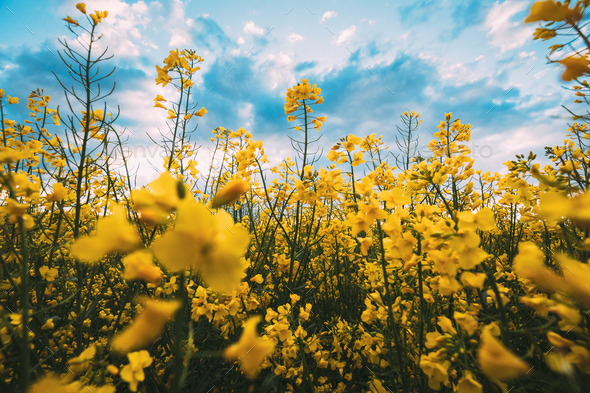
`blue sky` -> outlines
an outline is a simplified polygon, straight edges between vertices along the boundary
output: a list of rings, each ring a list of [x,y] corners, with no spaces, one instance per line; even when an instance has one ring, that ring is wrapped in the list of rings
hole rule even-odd
[[[523,24],[533,1],[450,1],[446,0],[394,1],[317,1],[305,5],[289,1],[132,1],[108,0],[85,2],[88,10],[110,10],[99,31],[114,58],[109,64],[118,67],[112,77],[104,81],[104,90],[117,81],[116,93],[108,99],[109,108],[122,108],[118,126],[132,131],[128,142],[135,146],[150,144],[147,134],[157,136],[159,130],[166,130],[166,111],[152,107],[156,94],[174,98],[174,88],[155,86],[156,68],[172,48],[192,48],[205,59],[195,81],[195,99],[210,112],[199,120],[196,142],[203,141],[204,149],[214,127],[245,128],[264,141],[266,153],[274,164],[286,156],[295,156],[285,135],[296,136],[283,111],[285,91],[303,77],[321,87],[325,102],[314,110],[317,116],[327,116],[319,146],[328,149],[349,132],[359,136],[376,133],[394,148],[395,126],[401,124],[399,116],[408,108],[422,113],[423,122],[419,130],[421,151],[425,148],[437,126],[446,111],[474,126],[471,145],[477,168],[502,172],[502,163],[530,150],[542,156],[544,146],[562,143],[569,118],[561,104],[574,108],[572,93],[564,89],[559,66],[545,63],[548,44],[532,40],[535,24]],[[68,15],[83,21],[83,16],[75,8],[76,1],[0,0],[0,16],[3,23],[0,42],[0,85],[9,95],[21,97],[21,105],[9,107],[9,118],[22,121],[26,115],[26,96],[38,86],[54,98],[53,105],[65,105],[61,89],[51,71],[67,81],[67,72],[56,52],[61,49],[58,38],[77,44],[61,19]],[[144,153],[133,154],[132,163],[140,166],[140,184],[153,177]],[[151,163],[161,168],[160,157],[151,157]],[[206,149],[199,160],[205,164]]]

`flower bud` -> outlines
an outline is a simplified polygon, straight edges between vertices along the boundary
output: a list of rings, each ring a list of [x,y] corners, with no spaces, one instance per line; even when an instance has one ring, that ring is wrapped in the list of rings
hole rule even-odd
[[[218,208],[225,205],[230,204],[238,200],[241,195],[246,192],[250,189],[250,184],[243,180],[238,179],[230,181],[217,193],[213,199],[212,204],[212,208]]]

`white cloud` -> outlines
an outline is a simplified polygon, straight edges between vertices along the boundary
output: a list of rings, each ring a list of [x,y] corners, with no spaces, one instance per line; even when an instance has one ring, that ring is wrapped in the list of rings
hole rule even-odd
[[[244,44],[245,41],[243,37],[239,36],[238,40],[237,41],[238,44],[240,45]]]
[[[247,21],[249,22],[244,22],[244,27],[243,32],[251,34],[258,35],[260,36],[264,34],[264,30],[260,27],[259,27],[252,21]]]
[[[369,20],[369,24],[373,25],[377,22],[375,20]]]
[[[334,11],[328,11],[323,14],[321,19],[320,22],[321,23],[326,20],[332,18],[336,16],[338,14]]]
[[[305,38],[295,33],[290,33],[287,38],[289,42],[294,43],[299,42],[297,41],[301,41]]]
[[[512,17],[529,6],[529,2],[525,1],[517,1],[509,0],[502,3],[496,2],[491,8],[485,20],[484,24],[489,29],[488,36],[492,45],[496,46],[501,48],[501,52],[519,47],[532,40],[532,34],[535,28],[532,26],[525,26],[521,20],[511,21]]]
[[[403,40],[407,40],[408,36],[409,38],[410,32],[411,31],[408,31],[401,36]]]
[[[523,51],[518,53],[518,56],[523,59],[530,58],[530,60],[534,60],[537,58],[534,56],[535,52],[533,51],[527,53],[526,51]]]
[[[107,41],[109,45],[109,55],[112,54],[117,57],[126,58],[140,56],[145,49],[141,47],[141,44],[152,48],[155,44],[144,34],[146,29],[152,20],[149,16],[156,16],[161,4],[157,2],[150,3],[149,7],[143,0],[132,4],[128,4],[120,0],[104,0],[101,4],[102,9],[107,9],[110,11],[108,17],[103,20],[100,27],[100,34],[104,34],[104,39],[100,41],[96,44],[96,49],[101,50],[105,50]],[[68,12],[72,12],[68,8]]]
[[[526,153],[529,151],[538,152],[541,157],[544,146],[552,146],[558,143],[563,137],[552,131],[555,126],[555,122],[548,122],[545,124],[540,124],[513,128],[506,132],[489,134],[481,130],[474,132],[474,136],[470,145],[472,152],[472,157],[476,159],[475,167],[478,169],[498,171],[498,163],[513,160],[515,155]],[[500,172],[505,172],[504,166]],[[532,139],[531,135],[536,135]]]
[[[476,58],[475,59],[476,62],[481,60],[484,59],[484,55],[481,55]]]
[[[270,89],[274,89],[280,85],[288,83],[293,83],[294,79],[292,70],[293,66],[293,60],[286,54],[281,52],[277,55],[268,55],[265,60],[261,65],[261,72],[266,75],[266,79],[268,82]]]
[[[244,122],[242,126],[243,127],[247,129],[251,129],[254,123],[254,114],[253,112],[254,106],[253,104],[248,102],[249,103],[244,103],[238,110],[238,114],[243,122]]]
[[[209,16],[209,14],[208,13],[204,13],[202,16],[205,18],[208,18]]]
[[[539,79],[546,74],[549,69],[550,68],[545,68],[544,70],[540,71],[533,75],[534,78]]]
[[[179,0],[173,0],[172,9],[170,13],[172,19],[166,22],[172,27],[172,34],[168,45],[173,48],[190,46],[191,41],[190,30],[185,27],[191,27],[192,23],[188,20],[185,20],[185,14],[184,3]]]
[[[357,28],[353,25],[348,28],[340,32],[336,41],[336,45],[340,45],[350,40],[355,33],[356,29]]]

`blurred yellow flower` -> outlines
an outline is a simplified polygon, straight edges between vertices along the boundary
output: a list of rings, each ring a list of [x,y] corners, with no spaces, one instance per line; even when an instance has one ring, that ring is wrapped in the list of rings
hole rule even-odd
[[[259,284],[262,284],[264,280],[261,274],[258,274],[256,275],[250,279],[251,282],[255,282]]]
[[[483,286],[486,277],[486,273],[474,273],[466,271],[461,274],[461,281],[464,286],[481,289]]]
[[[50,282],[54,281],[58,274],[58,270],[55,268],[50,268],[46,266],[39,267],[39,271],[41,275],[46,281]]]
[[[581,20],[583,8],[577,3],[574,9],[569,9],[569,1],[564,3],[559,2],[557,3],[553,0],[547,0],[545,1],[539,1],[533,4],[529,16],[525,19],[525,23],[538,22],[536,21],[557,22],[566,20],[571,23]]]
[[[126,256],[122,261],[125,267],[124,279],[128,281],[137,280],[143,280],[150,283],[157,284],[162,280],[162,271],[153,262],[153,257],[150,251],[144,250],[138,250]]]
[[[7,95],[7,100],[8,104],[15,104],[19,103],[19,98],[17,97],[12,97],[9,95]]]
[[[50,318],[42,325],[41,329],[44,330],[49,330],[54,329],[55,325],[54,326],[53,320],[54,319]]]
[[[563,289],[562,278],[548,268],[544,266],[545,255],[533,242],[521,242],[518,248],[519,252],[514,259],[513,268],[516,274],[531,281],[541,289],[548,292],[552,292]]]
[[[74,19],[69,16],[66,17],[68,18],[63,18],[62,20],[66,21],[71,24],[73,24],[77,26],[79,26],[79,23]]]
[[[81,13],[86,14],[86,8],[85,3],[78,3],[76,6],[76,7]]]
[[[472,373],[468,371],[464,371],[463,376],[459,381],[457,387],[457,393],[483,393],[482,386],[473,376]]]
[[[174,230],[168,232],[153,242],[152,249],[154,254],[165,267],[173,271],[178,271],[193,268],[198,269],[211,290],[222,292],[229,292],[237,288],[244,275],[245,264],[244,253],[250,241],[250,237],[247,231],[239,224],[234,224],[233,219],[226,211],[219,211],[215,216],[205,205],[197,203],[193,197],[188,197],[177,208],[177,216]]]
[[[590,73],[590,68],[589,63],[586,57],[578,56],[571,56],[558,61],[565,67],[565,71],[562,75],[562,80],[567,81],[571,81],[584,75]]]
[[[212,207],[216,208],[236,202],[240,197],[240,196],[246,192],[250,189],[250,183],[240,179],[235,179],[229,181],[215,196],[212,201]]]
[[[237,359],[246,377],[253,380],[258,374],[258,368],[262,363],[266,357],[270,355],[274,352],[275,342],[269,339],[264,339],[259,337],[256,330],[258,323],[262,320],[262,316],[255,316],[249,318],[244,324],[242,334],[238,343],[232,345],[224,350],[224,359],[231,360]]]
[[[170,318],[174,315],[181,305],[181,301],[166,301],[146,300],[143,311],[136,318],[131,325],[113,339],[112,346],[113,350],[119,353],[125,353],[139,349],[148,345],[158,338]]]
[[[168,172],[164,172],[155,180],[148,184],[149,190],[144,188],[133,190],[131,194],[133,203],[132,208],[139,213],[140,220],[149,225],[158,224],[163,224],[166,220],[169,214],[174,210],[181,200],[180,191],[186,194],[188,190],[182,181],[178,180]]]
[[[454,314],[454,318],[458,325],[470,335],[473,335],[477,331],[478,327],[478,321],[471,315],[467,313],[462,313],[455,311]]]
[[[46,197],[46,200],[50,202],[63,200],[68,194],[68,190],[65,188],[63,184],[59,183],[55,183],[52,190],[53,192]]]
[[[399,187],[395,187],[390,190],[385,191],[381,191],[378,196],[381,200],[387,203],[387,207],[390,209],[397,206],[402,205],[406,205],[411,203],[411,199],[409,196],[405,195],[403,190]]]
[[[69,368],[74,374],[78,374],[84,371],[89,368],[90,364],[88,363],[92,360],[96,354],[96,347],[93,345],[91,345],[81,353],[78,357],[68,360],[67,364]]]
[[[488,331],[484,330],[481,335],[481,344],[477,351],[477,358],[481,371],[487,376],[492,379],[496,379],[502,381],[508,380],[526,374],[530,368],[528,364],[520,358],[515,355],[505,347]]]
[[[146,349],[141,351],[127,354],[130,363],[126,365],[120,370],[120,375],[123,380],[129,383],[129,388],[132,392],[136,392],[138,384],[145,379],[145,375],[143,369],[151,365],[152,359]]]
[[[128,221],[125,213],[125,209],[121,206],[115,206],[112,215],[99,219],[96,226],[96,230],[93,235],[80,238],[73,243],[70,250],[71,255],[82,261],[91,263],[97,261],[110,252],[126,252],[131,251],[137,247],[141,241],[135,227]]]
[[[196,116],[201,117],[205,115],[208,112],[204,107],[202,108],[193,114]]]

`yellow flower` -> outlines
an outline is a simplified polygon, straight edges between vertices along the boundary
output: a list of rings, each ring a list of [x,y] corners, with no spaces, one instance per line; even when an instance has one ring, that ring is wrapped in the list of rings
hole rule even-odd
[[[377,379],[373,379],[370,384],[371,392],[374,393],[387,393],[387,391],[383,386],[382,382],[381,381]]]
[[[257,376],[259,367],[265,358],[273,353],[275,346],[275,342],[271,340],[260,338],[257,333],[256,328],[262,317],[260,316],[255,316],[249,318],[244,324],[242,333],[239,342],[227,347],[224,351],[224,358],[227,360],[238,360],[243,371],[247,378],[253,379]]]
[[[380,199],[387,203],[387,207],[390,208],[395,207],[401,205],[406,205],[411,203],[411,199],[409,196],[405,195],[402,189],[398,187],[395,187],[390,190],[380,192],[378,196]]]
[[[581,56],[571,56],[566,58],[558,61],[560,64],[564,65],[566,69],[562,75],[562,80],[567,81],[571,81],[584,75],[590,73],[590,67],[586,58]]]
[[[226,211],[220,211],[214,216],[204,204],[199,204],[191,197],[177,207],[177,216],[174,230],[169,231],[153,243],[152,248],[154,254],[165,267],[173,271],[178,271],[192,268],[199,269],[210,289],[221,292],[230,292],[238,287],[241,280],[245,275],[244,271],[246,262],[243,256],[250,240],[248,232],[239,224],[234,224],[233,219]]]
[[[364,256],[368,255],[368,251],[371,246],[372,246],[373,242],[374,241],[370,238],[366,237],[364,238],[357,238],[360,244],[360,247],[362,255]]]
[[[60,379],[56,377],[50,375],[38,381],[33,385],[31,387],[29,393],[60,393],[65,391],[64,387],[60,381]]]
[[[154,107],[158,108],[167,109],[166,107],[159,102],[155,102],[155,103]]]
[[[78,3],[76,6],[76,7],[81,13],[86,14],[86,10],[85,3]]]
[[[47,330],[54,329],[55,325],[54,326],[53,320],[54,319],[50,318],[42,325],[41,329],[43,330]]]
[[[202,108],[198,111],[193,114],[196,116],[201,117],[205,115],[208,112],[204,107]]]
[[[361,164],[366,162],[363,158],[363,153],[361,152],[356,152],[353,157],[353,161],[351,164],[352,167],[357,166]]]
[[[438,319],[438,323],[437,323],[445,333],[450,333],[448,334],[454,335],[457,333],[452,324],[452,321],[448,318],[444,316],[439,316]]]
[[[55,183],[53,186],[52,194],[49,194],[46,198],[46,200],[50,202],[63,200],[68,194],[68,190],[60,183]]]
[[[212,201],[212,207],[216,208],[236,202],[240,197],[240,196],[246,192],[250,189],[250,183],[240,179],[236,179],[234,180],[230,180],[215,196]]]
[[[455,311],[454,314],[454,318],[458,325],[470,335],[473,335],[477,331],[478,327],[478,323],[476,319],[471,315],[466,313],[462,313]]]
[[[298,301],[300,300],[300,296],[296,294],[291,294],[289,295],[291,300],[291,305],[293,305]]]
[[[340,153],[336,150],[329,150],[331,151],[327,154],[327,158],[332,162],[336,161],[340,156]]]
[[[68,18],[63,18],[62,20],[66,21],[71,24],[73,24],[77,26],[79,26],[79,23],[75,20],[69,16],[66,17]]]
[[[113,215],[99,219],[97,224],[95,233],[91,236],[82,237],[75,241],[70,250],[72,256],[82,261],[91,263],[97,261],[110,252],[127,252],[135,249],[141,241],[134,226],[127,220],[124,208],[120,206],[116,206],[113,210]]]
[[[129,388],[132,392],[136,392],[138,384],[145,379],[145,375],[143,369],[151,365],[152,359],[149,355],[148,351],[142,349],[142,351],[126,354],[129,360],[129,364],[125,365],[121,370],[120,375],[123,380],[129,383]]]
[[[54,281],[58,274],[58,270],[55,268],[50,268],[46,266],[39,267],[39,271],[41,275],[46,281],[50,282]]]
[[[546,1],[539,1],[533,4],[529,16],[525,19],[525,23],[538,22],[536,21],[557,22],[565,20],[569,22],[575,22],[581,19],[583,8],[576,4],[575,8],[569,10],[569,2],[563,3],[557,3],[552,0],[548,0]]]
[[[19,98],[17,97],[10,97],[10,95],[7,95],[8,98],[7,99],[8,104],[15,104],[19,103]]]
[[[77,357],[69,360],[67,363],[70,369],[74,374],[78,374],[88,369],[90,360],[92,360],[96,354],[96,346],[92,345],[86,349]]]
[[[187,194],[187,189],[183,182],[176,179],[168,172],[164,172],[155,180],[148,184],[149,191],[144,188],[137,190],[133,190],[131,194],[133,203],[133,209],[139,212],[139,219],[149,225],[165,223],[168,216],[179,203],[182,199],[180,193]]]
[[[93,21],[94,25],[98,25],[97,24],[102,22],[102,19],[107,17],[108,15],[108,11],[99,11],[95,10],[95,14],[91,14],[90,16]]]
[[[124,279],[128,281],[135,280],[143,280],[150,283],[157,284],[161,281],[162,275],[162,271],[153,262],[153,256],[148,250],[138,250],[126,256],[122,261],[125,267]]]
[[[557,260],[563,273],[563,290],[572,295],[579,304],[587,308],[590,307],[590,291],[588,288],[590,281],[590,266],[585,263],[581,263],[570,258],[564,255],[557,255]]]
[[[516,274],[531,281],[540,288],[545,291],[553,292],[562,288],[562,278],[543,265],[545,256],[541,250],[532,242],[521,242],[518,248],[520,253],[514,259],[513,269]]]
[[[459,222],[459,226],[461,230],[468,230],[472,229],[474,230],[478,227],[483,231],[487,231],[495,229],[496,227],[494,219],[494,214],[492,210],[488,208],[481,208],[478,212],[474,214],[468,211],[458,213]]]
[[[488,330],[484,330],[481,335],[481,344],[477,351],[477,358],[480,368],[485,375],[491,379],[496,379],[501,381],[511,379],[526,374],[530,368],[528,364],[520,358],[515,355],[500,343]]]
[[[115,351],[121,353],[126,353],[146,346],[158,338],[170,318],[174,315],[181,305],[180,301],[164,301],[146,300],[144,307],[144,311],[137,316],[133,323],[113,339],[112,346]]]
[[[573,347],[572,346],[576,344],[573,341],[566,339],[554,332],[548,332],[547,334],[547,338],[550,344],[560,349]]]
[[[446,360],[441,362],[436,356],[436,352],[435,354],[425,355],[423,354],[420,359],[420,367],[424,373],[428,376],[429,380],[428,383],[430,388],[436,390],[440,389],[441,384],[448,381],[448,369],[451,363],[450,361]]]
[[[457,386],[457,393],[483,393],[482,386],[475,378],[474,380],[472,373],[468,371],[463,371],[463,378],[460,379]]]
[[[466,271],[461,274],[461,281],[464,286],[466,286],[481,289],[483,286],[486,277],[486,273],[474,273]]]
[[[251,282],[255,282],[259,284],[262,284],[264,280],[261,274],[258,274],[256,275],[250,279]]]

